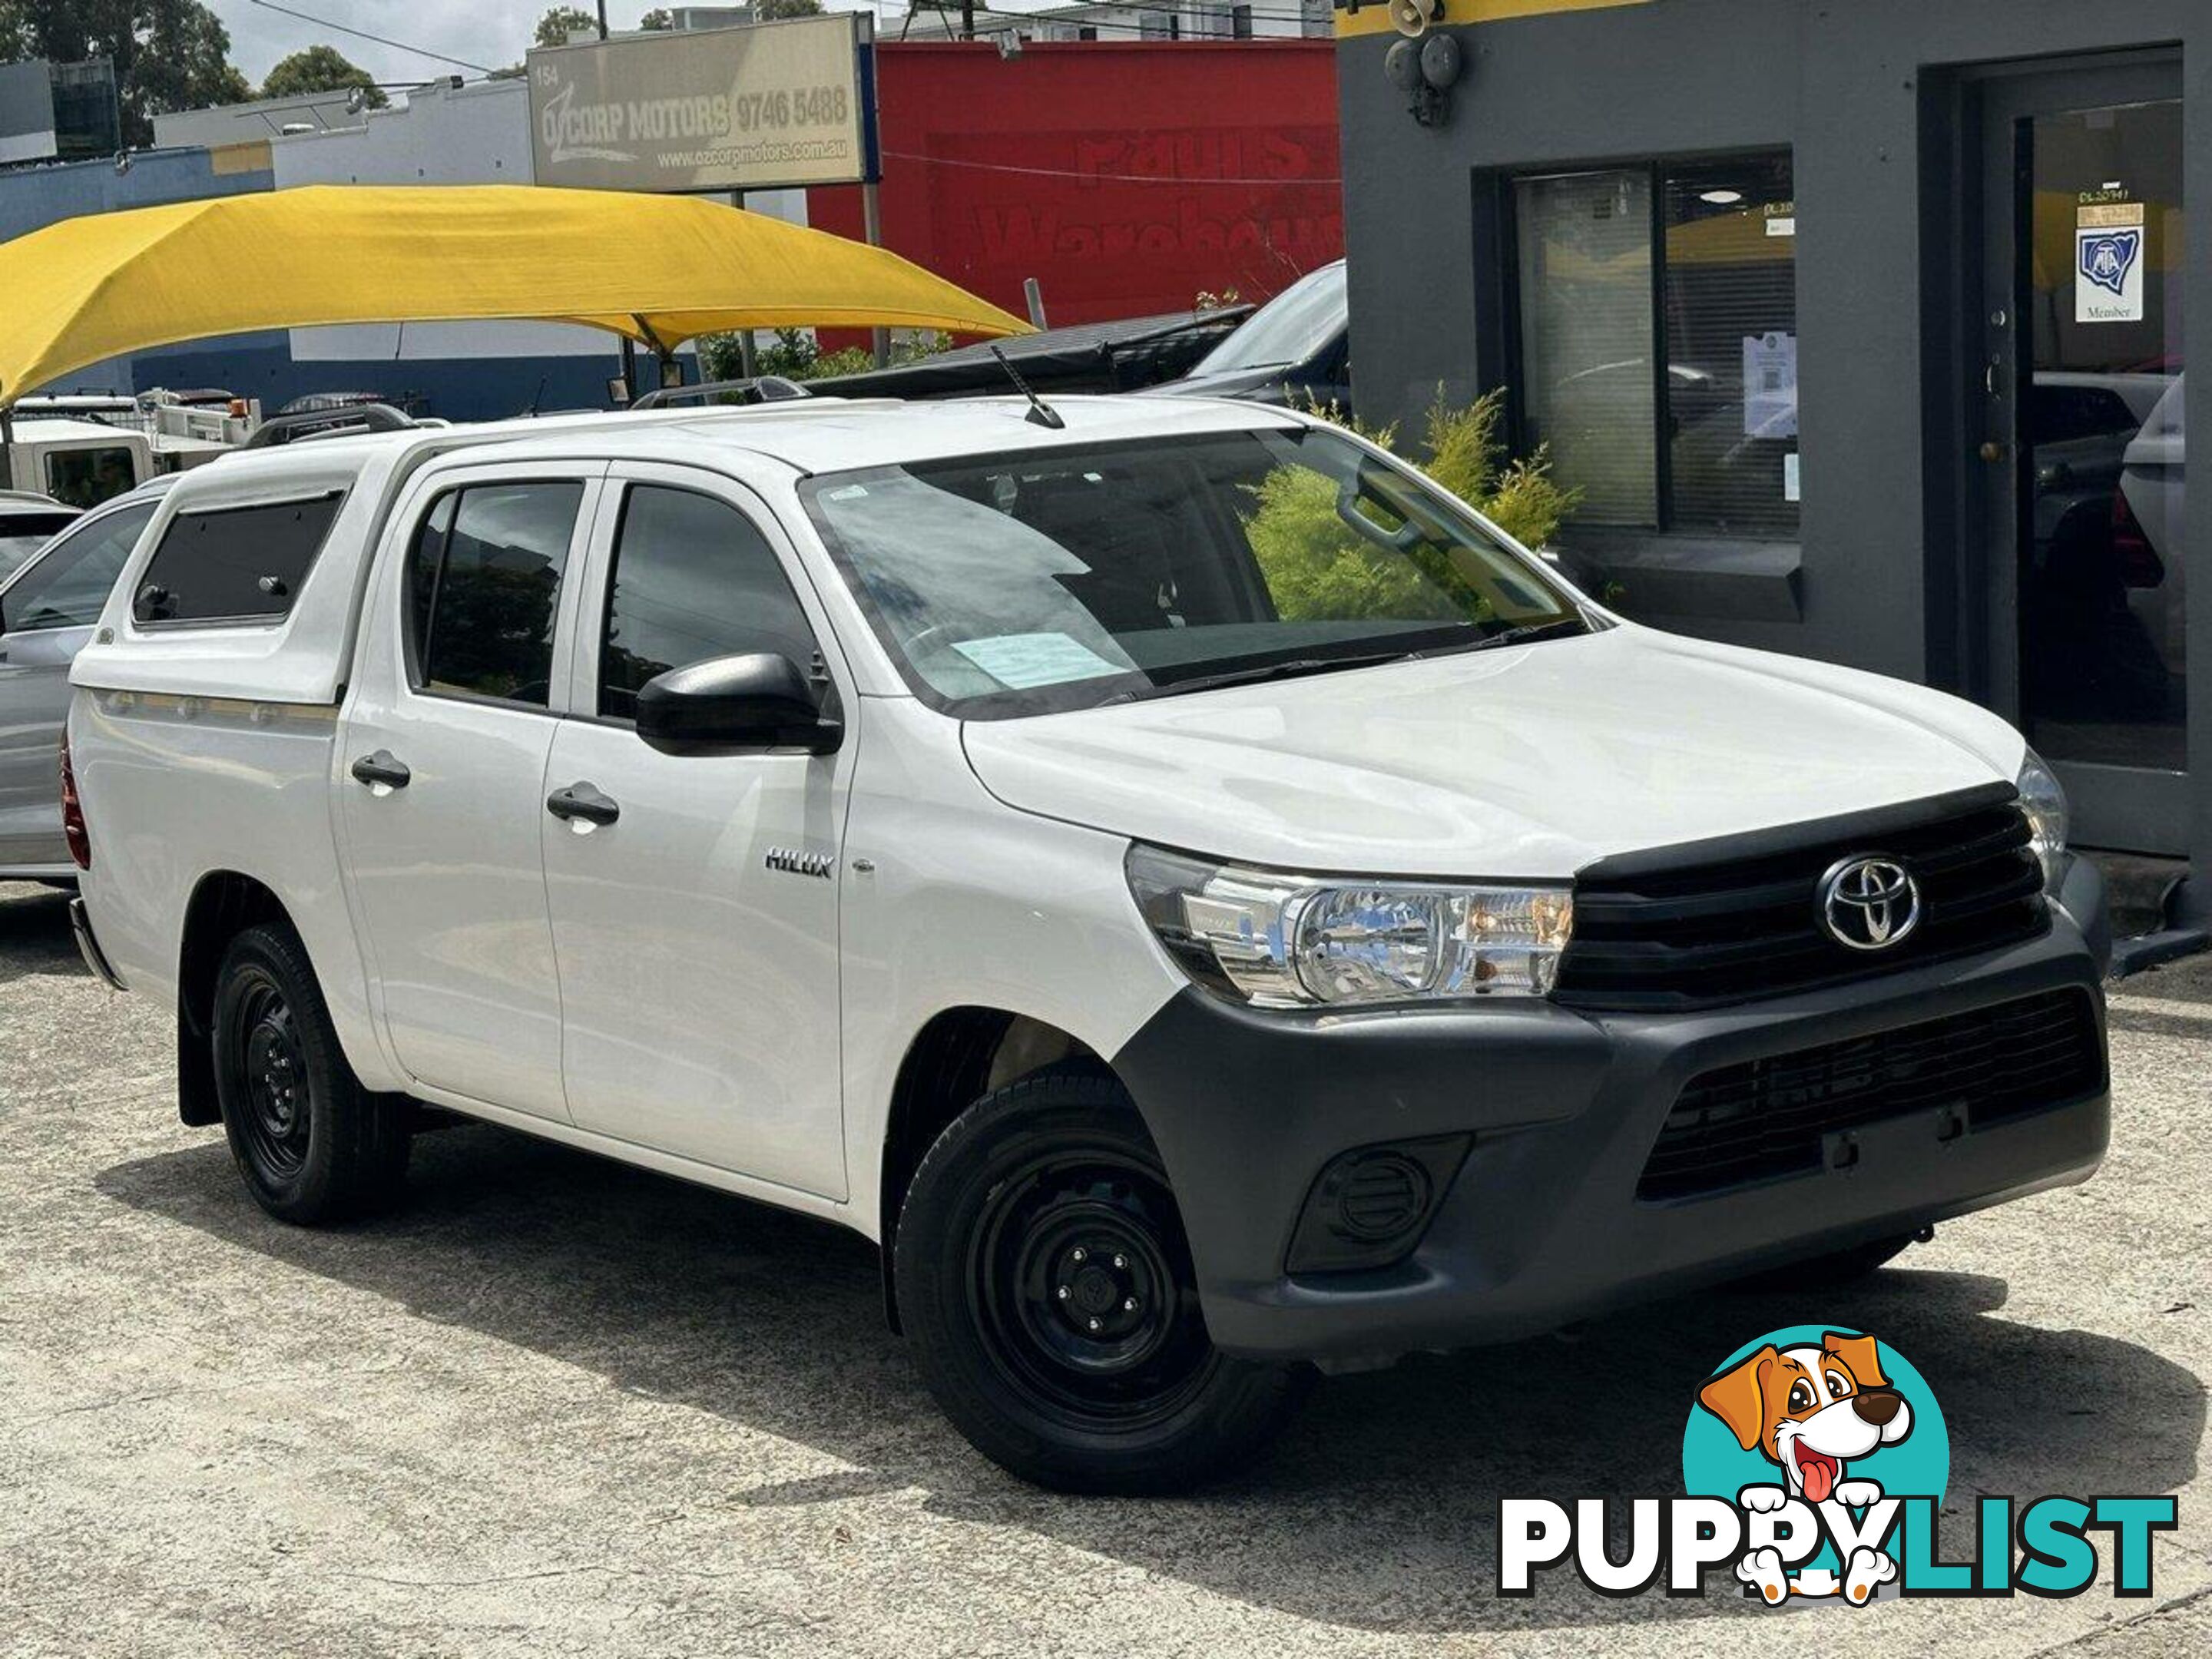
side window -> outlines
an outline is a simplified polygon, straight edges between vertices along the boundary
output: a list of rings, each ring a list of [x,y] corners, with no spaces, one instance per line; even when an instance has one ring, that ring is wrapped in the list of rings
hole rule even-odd
[[[343,494],[335,492],[313,499],[230,509],[179,512],[170,522],[146,568],[133,600],[133,618],[141,624],[227,621],[279,621],[288,614],[337,516]]]
[[[635,718],[636,694],[648,681],[672,668],[726,655],[771,652],[788,657],[805,672],[816,651],[815,635],[772,549],[748,517],[720,501],[681,489],[641,486],[628,492],[620,523],[600,655],[599,714],[623,720]]]
[[[140,481],[136,476],[133,451],[127,447],[118,447],[54,452],[46,459],[46,493],[72,506],[88,509],[131,489]]]
[[[0,626],[9,631],[90,626],[96,623],[128,557],[154,514],[154,502],[116,511],[58,544],[0,599]]]
[[[410,556],[408,574],[408,657],[410,678],[416,690],[485,697],[544,708],[550,700],[559,594],[584,488],[578,482],[532,482],[471,486],[441,498],[422,524]]]

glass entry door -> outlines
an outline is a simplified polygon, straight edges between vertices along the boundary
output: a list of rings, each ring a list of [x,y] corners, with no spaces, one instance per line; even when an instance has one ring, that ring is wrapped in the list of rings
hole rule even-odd
[[[1986,356],[1973,389],[1984,404],[1984,473],[1996,634],[1990,650],[1996,698],[2067,782],[2081,843],[2152,854],[2186,850],[2185,573],[2183,562],[2185,206],[2179,67],[2151,64],[2008,77],[1986,83],[1984,287]]]

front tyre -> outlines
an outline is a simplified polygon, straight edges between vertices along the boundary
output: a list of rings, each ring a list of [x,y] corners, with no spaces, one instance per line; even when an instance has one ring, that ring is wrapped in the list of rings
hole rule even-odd
[[[1110,1077],[1054,1071],[986,1095],[947,1127],[924,1158],[907,1194],[896,1237],[894,1268],[899,1305],[925,1379],[942,1409],[980,1451],[1020,1477],[1061,1491],[1138,1494],[1183,1490],[1227,1473],[1253,1457],[1294,1413],[1309,1376],[1303,1369],[1231,1359],[1213,1348],[1204,1324],[1180,1215],[1159,1158],[1127,1095]]]
[[[301,1225],[361,1218],[390,1206],[402,1190],[410,1142],[404,1098],[374,1095],[363,1089],[349,1069],[304,948],[289,927],[265,926],[246,930],[232,941],[218,969],[211,1024],[216,1093],[228,1143],[250,1192],[273,1217]]]

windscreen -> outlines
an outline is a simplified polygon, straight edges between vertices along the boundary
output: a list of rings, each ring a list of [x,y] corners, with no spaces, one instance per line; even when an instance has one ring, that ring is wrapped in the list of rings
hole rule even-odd
[[[1482,521],[1406,471],[1327,429],[1246,431],[930,463],[823,477],[805,487],[809,510],[885,645],[918,696],[962,718],[1000,718],[1206,689],[1215,684],[1466,649],[1536,631],[1582,632],[1588,625],[1573,600]]]
[[[1310,273],[1255,312],[1194,368],[1194,376],[1304,363],[1322,351],[1347,324],[1346,268],[1340,261]]]
[[[0,518],[0,581],[4,580],[24,564],[53,537],[76,521],[79,515],[74,512],[15,513]]]

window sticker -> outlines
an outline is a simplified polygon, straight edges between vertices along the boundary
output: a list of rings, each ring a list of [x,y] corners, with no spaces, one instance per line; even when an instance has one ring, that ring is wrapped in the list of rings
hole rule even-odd
[[[2081,324],[2141,322],[2147,317],[2145,289],[2146,211],[2142,203],[2109,202],[2081,204],[2077,210],[2075,307],[2076,321]]]
[[[1113,664],[1064,632],[1039,632],[995,636],[955,644],[952,649],[1011,690],[1026,690],[1128,672],[1128,665]]]
[[[1744,436],[1752,440],[1790,441],[1798,437],[1797,338],[1792,332],[1771,332],[1764,335],[1742,337],[1742,368],[1744,387]]]

